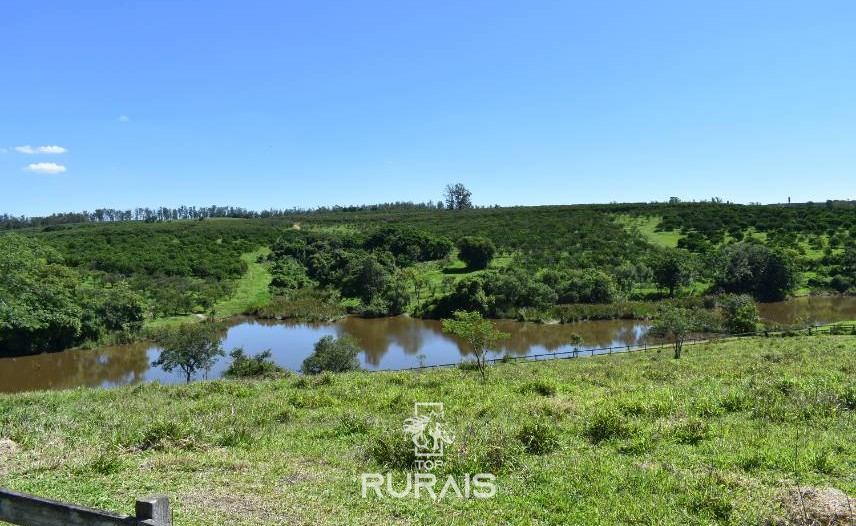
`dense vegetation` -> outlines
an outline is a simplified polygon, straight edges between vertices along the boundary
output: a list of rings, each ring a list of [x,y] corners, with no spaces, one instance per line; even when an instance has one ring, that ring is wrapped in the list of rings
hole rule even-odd
[[[87,340],[98,341],[108,333],[120,337],[129,338],[141,328],[146,311],[146,304],[143,298],[128,287],[127,283],[120,281],[105,283],[64,264],[61,256],[54,249],[22,236],[6,235],[0,237],[0,354],[22,354],[63,349]]]
[[[430,317],[449,317],[456,310],[477,311],[485,316],[564,321],[589,317],[649,316],[658,309],[645,301],[675,298],[679,303],[701,295],[748,294],[761,301],[779,300],[795,293],[856,291],[856,209],[850,203],[780,206],[748,206],[709,202],[489,208],[473,208],[465,188],[447,188],[446,204],[394,204],[334,209],[254,212],[228,207],[161,209],[157,211],[103,211],[73,218],[86,222],[68,225],[60,218],[7,223],[18,233],[0,233],[0,263],[17,270],[0,277],[0,353],[55,350],[120,334],[131,338],[142,322],[186,315],[223,316],[244,312],[267,316],[328,320],[350,313],[369,317],[408,313]]]
[[[9,489],[129,514],[134,497],[157,492],[170,495],[177,525],[351,524],[667,524],[807,524],[819,516],[815,501],[793,492],[834,488],[856,496],[856,382],[853,336],[808,337],[755,339],[686,346],[681,361],[653,351],[624,355],[492,366],[484,381],[476,371],[458,369],[386,373],[359,372],[255,381],[214,381],[172,386],[145,384],[106,390],[76,390],[0,395],[0,478]],[[444,402],[447,422],[455,436],[436,475],[495,472],[499,493],[491,499],[360,497],[359,472],[393,473],[397,490],[412,469],[413,446],[401,432],[403,421],[413,414],[413,403],[427,400]]]

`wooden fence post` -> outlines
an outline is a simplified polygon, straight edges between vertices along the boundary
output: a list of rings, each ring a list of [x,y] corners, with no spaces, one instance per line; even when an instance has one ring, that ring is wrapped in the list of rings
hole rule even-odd
[[[94,509],[17,492],[0,487],[0,522],[23,526],[172,526],[172,522],[168,497],[162,496],[136,500],[135,516],[120,515],[112,512]]]
[[[135,507],[136,518],[140,525],[153,526],[171,526],[172,522],[168,497],[164,496],[156,496],[145,499],[137,499]]]

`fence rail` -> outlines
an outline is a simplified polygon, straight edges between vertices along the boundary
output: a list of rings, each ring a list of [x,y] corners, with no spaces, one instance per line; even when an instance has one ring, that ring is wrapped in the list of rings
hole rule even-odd
[[[65,503],[0,488],[0,522],[21,526],[172,526],[172,521],[168,498],[164,496],[136,500],[135,516],[127,516]]]
[[[646,341],[640,344],[594,348],[577,348],[567,351],[559,351],[537,354],[518,356],[505,356],[486,360],[487,363],[516,363],[530,361],[558,359],[568,359],[586,356],[606,355],[669,348],[674,343],[660,343],[650,344]],[[849,334],[856,335],[856,324],[828,324],[805,327],[770,329],[737,334],[721,335],[712,335],[699,338],[688,338],[684,340],[684,344],[694,344],[737,339],[749,337],[767,337],[826,334]],[[428,365],[397,369],[391,369],[388,371],[401,370],[405,371],[455,367],[465,362]]]

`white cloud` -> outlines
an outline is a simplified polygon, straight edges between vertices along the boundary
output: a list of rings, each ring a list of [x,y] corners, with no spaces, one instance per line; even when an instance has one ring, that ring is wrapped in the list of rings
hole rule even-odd
[[[62,154],[67,152],[67,150],[61,146],[51,145],[33,147],[29,145],[21,146],[15,147],[15,150],[20,153],[27,154]]]
[[[121,115],[118,117],[118,121],[121,122],[129,122],[130,118],[126,115]]]
[[[35,173],[46,174],[58,174],[66,172],[66,167],[55,163],[42,162],[40,163],[34,163],[30,164],[24,168],[24,170]]]

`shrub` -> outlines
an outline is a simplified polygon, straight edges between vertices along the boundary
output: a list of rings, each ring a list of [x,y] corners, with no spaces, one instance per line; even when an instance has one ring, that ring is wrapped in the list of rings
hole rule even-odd
[[[466,236],[459,239],[456,245],[459,251],[459,258],[467,264],[468,268],[473,269],[481,269],[486,268],[493,257],[495,253],[496,249],[492,241],[484,237]]]
[[[245,425],[239,425],[237,426],[231,426],[226,429],[216,441],[217,445],[224,447],[248,447],[255,441],[251,428]]]
[[[655,438],[648,436],[636,436],[618,446],[617,450],[623,454],[634,455],[641,455],[650,452],[656,446],[657,442]]]
[[[281,424],[287,423],[291,421],[295,418],[295,411],[292,407],[288,407],[281,410],[276,413],[273,418],[274,422]]]
[[[547,453],[557,448],[559,444],[556,433],[552,427],[542,422],[531,422],[525,424],[517,435],[518,440],[522,443],[526,451],[531,454],[540,455]]]
[[[695,418],[679,424],[673,428],[672,435],[678,443],[694,445],[708,438],[710,434],[709,427],[706,422],[697,418]]]
[[[325,371],[317,376],[313,382],[313,386],[327,386],[335,384],[335,375],[329,371]]]
[[[285,369],[279,366],[273,361],[271,351],[267,350],[253,356],[247,355],[241,346],[232,350],[230,353],[232,360],[224,374],[227,377],[237,378],[241,377],[280,376],[285,373]]]
[[[176,421],[158,421],[149,425],[142,430],[139,439],[135,445],[141,450],[158,450],[165,449],[169,447],[188,448],[192,448],[194,444],[194,438],[192,432],[188,428]]]
[[[366,434],[371,428],[371,421],[364,416],[352,412],[348,412],[340,417],[335,428],[335,435],[340,436],[358,434]]]
[[[728,332],[734,334],[740,334],[753,332],[757,330],[760,319],[758,308],[751,296],[744,294],[740,295],[728,295],[720,298],[719,303],[723,320],[723,328]]]
[[[100,452],[90,463],[85,466],[85,470],[101,475],[112,475],[121,472],[124,466],[123,460],[120,456],[113,453]]]
[[[295,408],[300,409],[316,409],[333,406],[337,403],[336,399],[325,393],[311,392],[306,393],[297,393],[288,397],[288,403]]]
[[[842,388],[838,396],[839,401],[842,406],[847,409],[852,410],[856,410],[856,382],[851,382]]]
[[[614,410],[597,412],[587,424],[584,433],[592,443],[597,444],[609,440],[617,438],[627,438],[633,434],[633,428],[621,414]]]
[[[325,336],[316,343],[312,354],[304,360],[301,369],[304,374],[319,374],[326,371],[333,372],[344,372],[361,369],[357,356],[360,351],[357,343],[353,338],[346,336],[337,339],[332,336]]]
[[[838,472],[840,462],[830,450],[820,450],[811,455],[808,460],[809,465],[813,471],[823,474],[831,475]]]
[[[720,521],[727,521],[730,517],[734,506],[726,493],[718,486],[710,486],[695,489],[690,492],[689,499],[688,508],[694,512],[700,514],[712,516]]]
[[[449,473],[497,473],[513,469],[520,465],[520,458],[524,451],[524,444],[511,438],[506,429],[499,427],[477,427],[469,426],[464,433],[457,434],[454,446],[447,451],[445,471]]]
[[[391,430],[387,429],[376,432],[369,437],[368,444],[365,449],[367,456],[380,465],[392,469],[411,469],[416,458],[413,444],[400,430]]]
[[[340,299],[336,293],[323,290],[303,288],[292,292],[284,296],[274,296],[267,305],[249,309],[247,313],[266,319],[298,319],[303,321],[324,322],[332,321],[342,317],[346,312],[340,304]]]
[[[479,365],[475,360],[464,360],[459,362],[457,366],[458,369],[465,372],[478,371],[480,370]]]
[[[554,396],[558,390],[554,383],[539,379],[525,384],[521,387],[520,391],[524,394],[531,393],[536,393],[542,396]]]

